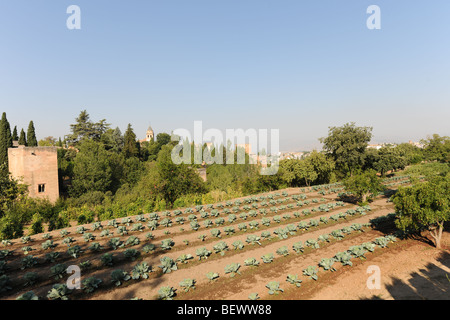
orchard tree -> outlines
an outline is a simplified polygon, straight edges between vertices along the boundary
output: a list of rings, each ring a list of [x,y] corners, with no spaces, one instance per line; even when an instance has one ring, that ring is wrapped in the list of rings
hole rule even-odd
[[[363,168],[366,149],[372,137],[372,127],[357,127],[353,121],[352,123],[348,123],[341,127],[329,127],[329,133],[327,137],[319,139],[328,155],[334,160],[337,169],[341,171],[344,174],[350,174],[350,176],[358,169]]]
[[[367,201],[369,197],[373,197],[379,192],[384,190],[384,187],[381,182],[375,170],[370,169],[353,175],[349,177],[343,181],[346,190],[352,193],[363,203]]]
[[[437,248],[441,248],[441,239],[445,222],[450,220],[450,174],[445,177],[439,177],[431,180],[411,187],[400,187],[398,191],[393,197],[393,202],[395,206],[397,214],[397,218],[396,223],[397,227],[405,231],[421,231],[428,228]]]
[[[435,160],[443,162],[449,162],[450,158],[450,137],[446,136],[441,137],[437,134],[433,134],[433,136],[421,141],[424,145],[424,155],[427,160]]]

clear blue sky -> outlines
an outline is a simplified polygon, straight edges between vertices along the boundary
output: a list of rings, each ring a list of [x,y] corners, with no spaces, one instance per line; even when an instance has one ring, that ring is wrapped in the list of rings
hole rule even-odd
[[[328,134],[328,126],[339,126],[351,121],[362,126],[374,126],[374,142],[418,140],[434,133],[450,136],[450,1],[358,0],[159,0],[96,1],[72,0],[1,0],[0,5],[0,111],[6,111],[11,125],[26,129],[29,121],[34,120],[39,139],[49,136],[59,137],[69,133],[70,125],[82,109],[86,109],[94,121],[105,118],[114,127],[119,126],[123,133],[130,122],[139,138],[143,138],[149,123],[158,134],[177,128],[192,129],[194,120],[203,120],[203,128],[255,128],[280,129],[281,150],[300,150],[320,146],[317,139]],[[81,9],[81,30],[66,29],[67,7],[76,3]],[[367,30],[367,6],[375,4],[381,8],[381,30]]]

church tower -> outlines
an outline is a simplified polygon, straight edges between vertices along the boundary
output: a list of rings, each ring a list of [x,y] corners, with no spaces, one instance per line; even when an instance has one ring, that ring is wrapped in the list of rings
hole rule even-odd
[[[154,140],[154,132],[152,128],[151,127],[150,125],[149,128],[147,130],[146,137],[146,141],[148,141],[149,142]]]

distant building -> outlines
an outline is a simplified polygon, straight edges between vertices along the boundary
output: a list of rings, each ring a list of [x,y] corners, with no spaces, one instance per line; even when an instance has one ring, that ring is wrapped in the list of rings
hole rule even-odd
[[[374,149],[378,150],[384,146],[381,144],[369,144],[367,147],[367,149]]]
[[[411,140],[409,140],[408,144],[409,142],[409,144],[422,149],[423,147],[424,149],[424,145],[422,143],[418,142],[414,142]]]
[[[30,147],[20,146],[16,148],[9,148],[8,153],[9,171],[12,177],[19,180],[28,186],[29,196],[35,198],[47,199],[54,204],[59,197],[58,163],[57,154],[57,147]]]
[[[145,139],[139,140],[140,143],[154,141],[154,132],[151,126],[149,126],[147,130]]]

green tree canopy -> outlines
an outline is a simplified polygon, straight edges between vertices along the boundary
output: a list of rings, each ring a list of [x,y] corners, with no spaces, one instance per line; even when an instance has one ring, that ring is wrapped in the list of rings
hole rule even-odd
[[[334,160],[337,169],[343,173],[352,175],[354,171],[363,167],[364,163],[366,149],[372,137],[372,127],[358,127],[353,123],[348,123],[341,127],[330,127],[328,136],[324,138],[319,139],[328,155]]]
[[[425,229],[429,229],[430,233],[434,240],[437,248],[441,248],[441,240],[444,224],[445,222],[450,220],[450,174],[445,177],[441,177],[435,178],[428,182],[421,183],[410,187],[400,187],[398,191],[393,197],[394,202],[398,218],[396,222],[397,227],[403,230],[418,231]]]
[[[86,110],[82,110],[76,119],[76,123],[70,125],[72,133],[66,136],[66,140],[69,145],[76,145],[80,143],[84,139],[89,139],[99,141],[104,133],[109,129],[109,124],[107,124],[105,119],[103,119],[98,122],[92,122],[89,115]]]
[[[108,191],[111,184],[112,172],[108,153],[102,144],[93,140],[84,140],[79,146],[79,151],[74,159],[72,187],[70,193],[75,196],[96,191],[104,192]]]
[[[370,196],[376,196],[378,192],[382,191],[385,187],[381,184],[381,180],[378,178],[376,170],[371,169],[355,174],[352,176],[345,179],[343,183],[347,191],[351,192],[357,197],[359,201],[366,202]]]

